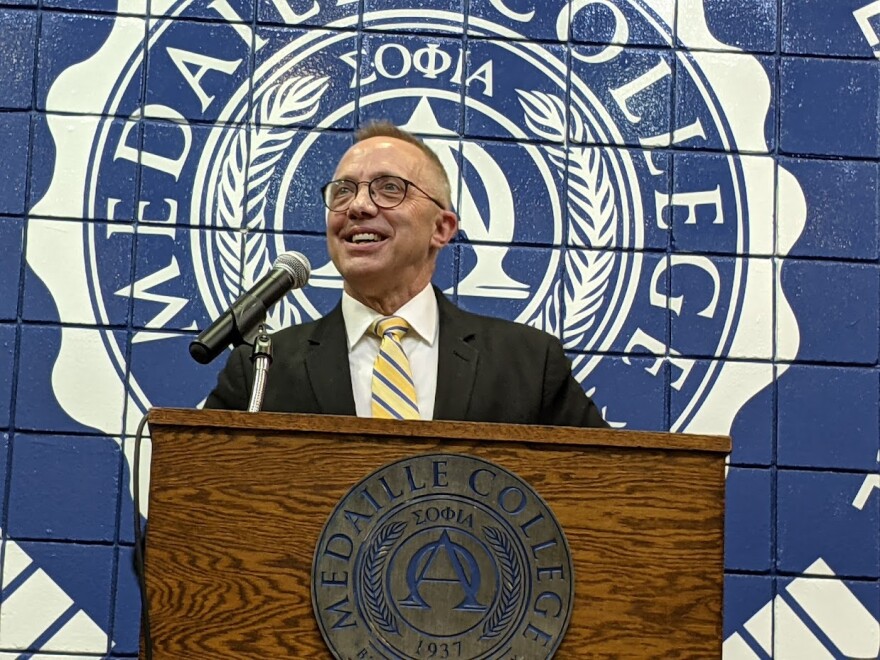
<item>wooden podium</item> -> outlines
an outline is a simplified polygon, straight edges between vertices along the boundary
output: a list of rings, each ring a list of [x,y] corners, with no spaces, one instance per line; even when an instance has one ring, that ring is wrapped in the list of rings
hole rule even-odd
[[[540,494],[563,527],[573,558],[575,590],[571,621],[556,658],[717,658],[721,656],[724,498],[724,459],[730,448],[730,439],[706,436],[455,422],[403,422],[345,417],[167,409],[154,409],[149,416],[152,451],[146,559],[146,580],[155,658],[330,658],[313,613],[310,588],[312,559],[323,524],[345,493],[369,473],[393,461],[426,453],[465,454],[486,459],[518,475]]]

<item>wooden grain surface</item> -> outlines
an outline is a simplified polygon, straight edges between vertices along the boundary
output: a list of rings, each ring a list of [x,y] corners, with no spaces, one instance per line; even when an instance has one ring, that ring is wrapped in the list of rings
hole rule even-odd
[[[565,531],[574,558],[576,587],[572,621],[556,658],[720,658],[723,530],[724,439],[700,437],[685,449],[681,435],[551,429],[544,442],[544,428],[478,425],[482,440],[472,441],[460,437],[476,430],[473,424],[429,423],[420,434],[406,423],[382,424],[389,435],[376,436],[374,420],[165,410],[150,413],[153,448],[147,557],[147,576],[155,658],[330,658],[314,619],[310,597],[310,573],[314,549],[323,524],[338,501],[356,483],[380,466],[410,456],[434,452],[463,453],[493,461],[522,477],[545,499]]]
[[[234,411],[215,411],[163,408],[150,411],[151,426],[162,425],[200,426],[206,428],[242,429],[254,431],[288,431],[338,434],[345,433],[378,439],[388,437],[503,440],[513,442],[539,442],[544,445],[570,444],[578,446],[600,446],[688,450],[727,454],[731,451],[730,438],[723,436],[659,433],[653,432],[489,423],[476,424],[468,422],[442,421],[403,421],[341,416],[268,413],[252,414]]]

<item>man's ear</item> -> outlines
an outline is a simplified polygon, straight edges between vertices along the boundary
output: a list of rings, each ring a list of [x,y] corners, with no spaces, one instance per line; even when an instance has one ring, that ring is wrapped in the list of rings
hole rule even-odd
[[[455,236],[458,230],[458,217],[454,212],[447,210],[443,210],[438,216],[435,222],[435,228],[432,240],[432,247],[439,249],[448,244]]]

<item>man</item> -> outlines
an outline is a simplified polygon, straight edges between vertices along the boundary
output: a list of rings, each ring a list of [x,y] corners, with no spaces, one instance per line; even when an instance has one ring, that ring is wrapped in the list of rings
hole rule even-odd
[[[326,235],[329,255],[345,282],[341,303],[323,319],[280,330],[273,338],[274,361],[262,410],[368,416],[606,427],[601,414],[574,379],[558,339],[525,325],[468,313],[454,306],[431,283],[438,253],[457,234],[457,216],[452,212],[449,180],[437,156],[421,140],[385,121],[358,131],[355,144],[343,156],[330,183],[321,190],[328,210]],[[235,349],[205,407],[246,409],[253,380],[248,346]]]

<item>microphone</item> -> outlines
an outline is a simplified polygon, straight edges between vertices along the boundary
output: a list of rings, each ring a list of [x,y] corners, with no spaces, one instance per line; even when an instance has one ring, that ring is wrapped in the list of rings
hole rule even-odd
[[[291,290],[303,287],[308,281],[311,267],[307,258],[299,252],[291,251],[280,254],[273,263],[272,269],[249,290],[243,294],[219,317],[194,340],[190,343],[189,352],[193,359],[202,364],[208,364],[225,350],[230,344],[237,346],[247,342],[247,336],[251,333],[264,321],[268,309]]]

